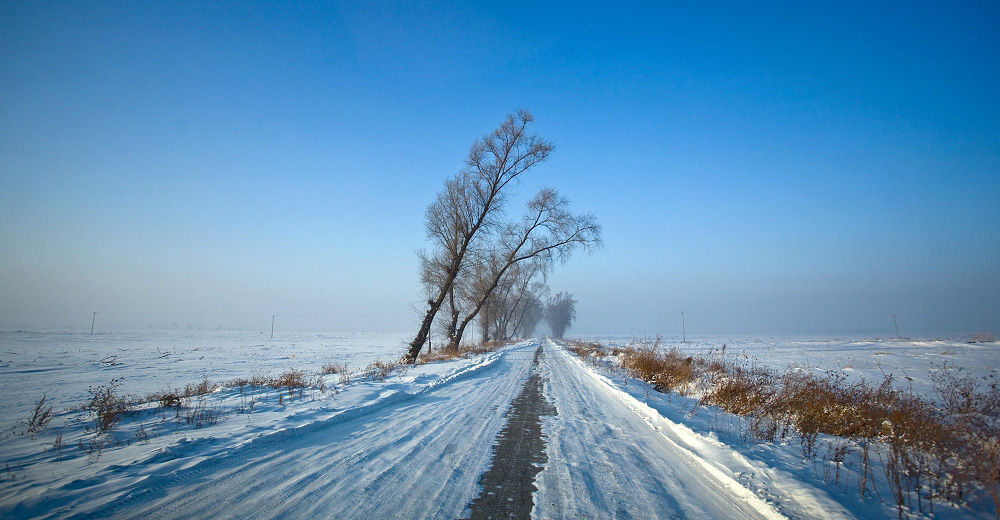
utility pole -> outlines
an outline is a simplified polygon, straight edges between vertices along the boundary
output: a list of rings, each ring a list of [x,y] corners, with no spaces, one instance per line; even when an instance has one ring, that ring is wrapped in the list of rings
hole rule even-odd
[[[271,334],[270,338],[273,339],[274,329],[274,325],[275,315],[272,315],[272,319]]]
[[[900,338],[896,316],[897,315],[893,314],[893,318],[896,332],[897,338],[898,341]]]
[[[685,326],[684,313],[683,311],[681,312],[682,318],[682,343],[686,343],[686,333]]]
[[[96,316],[97,312],[95,310],[93,313],[92,322],[92,326],[91,330],[90,335],[93,335],[94,329],[94,325],[96,321]]]

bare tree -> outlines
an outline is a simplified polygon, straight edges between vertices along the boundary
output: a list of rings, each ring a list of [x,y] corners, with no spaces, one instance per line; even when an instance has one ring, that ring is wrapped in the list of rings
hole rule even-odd
[[[545,312],[545,305],[542,301],[542,297],[549,289],[542,284],[541,290],[533,289],[530,299],[526,299],[517,322],[514,325],[514,337],[521,338],[528,338],[534,333]]]
[[[492,268],[492,275],[480,281],[479,298],[456,329],[454,347],[460,343],[466,326],[472,321],[488,301],[508,270],[519,263],[527,261],[540,262],[544,265],[551,265],[554,261],[565,262],[577,247],[589,251],[601,245],[601,228],[592,215],[573,215],[568,210],[568,201],[551,188],[543,188],[528,202],[528,212],[520,223],[507,225],[500,234],[496,248],[488,265]]]
[[[535,306],[540,307],[540,298],[547,290],[544,283],[536,278],[544,277],[549,267],[542,261],[526,261],[513,265],[502,279],[481,312],[480,321],[487,321],[492,324],[495,340],[505,340],[513,338],[527,337],[534,329],[540,316],[535,315]]]
[[[469,251],[476,248],[475,241],[494,230],[501,229],[500,223],[507,197],[506,189],[510,183],[532,166],[546,159],[553,149],[552,144],[526,131],[526,126],[533,121],[531,114],[524,109],[508,116],[497,129],[477,140],[470,149],[464,170],[445,183],[445,188],[428,208],[426,214],[426,232],[432,243],[432,251],[420,253],[422,278],[426,286],[430,287],[427,310],[416,335],[403,359],[408,362],[414,362],[426,342],[436,315],[445,300],[455,296],[454,285],[464,267]]]
[[[543,316],[544,306],[542,299],[549,289],[541,282],[534,282],[532,287],[522,300],[520,305],[520,309],[516,314],[512,326],[512,337],[521,338],[526,338],[532,335]]]
[[[562,338],[566,330],[570,327],[576,316],[575,306],[576,302],[570,293],[564,293],[560,292],[555,296],[550,298],[545,308],[544,316],[550,327],[553,336],[557,338]]]

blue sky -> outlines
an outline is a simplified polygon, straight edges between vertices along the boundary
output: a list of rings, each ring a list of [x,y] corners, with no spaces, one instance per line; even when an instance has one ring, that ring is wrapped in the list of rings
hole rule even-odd
[[[614,7],[577,3],[440,3],[398,6],[359,2],[246,5],[242,2],[11,2],[0,4],[0,319],[0,327],[88,326],[95,310],[110,324],[228,324],[278,314],[288,329],[415,331],[422,299],[413,251],[424,246],[422,214],[445,178],[456,172],[474,138],[493,129],[509,111],[528,107],[536,118],[535,130],[556,144],[556,152],[518,187],[521,197],[551,185],[604,225],[605,247],[594,255],[575,257],[548,279],[552,290],[573,292],[579,301],[575,333],[677,334],[682,310],[690,333],[822,333],[893,334],[891,316],[898,313],[904,334],[1000,330],[1000,8],[995,2],[927,3],[635,3]]]

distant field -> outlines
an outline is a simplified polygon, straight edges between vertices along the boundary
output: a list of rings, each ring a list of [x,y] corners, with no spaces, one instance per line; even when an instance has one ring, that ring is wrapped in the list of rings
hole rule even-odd
[[[28,417],[40,398],[45,394],[56,409],[80,406],[88,397],[88,388],[107,384],[113,379],[122,378],[120,392],[142,395],[161,390],[176,388],[207,379],[221,381],[258,374],[275,375],[288,370],[300,370],[315,374],[327,363],[346,363],[351,370],[357,370],[378,359],[398,359],[408,334],[340,333],[284,334],[271,340],[268,333],[219,331],[140,331],[89,335],[85,332],[17,332],[0,332],[0,430],[5,432]]]
[[[870,382],[881,382],[886,375],[892,375],[897,382],[911,387],[915,392],[926,395],[932,393],[931,373],[946,367],[976,377],[993,381],[1000,369],[1000,343],[972,343],[964,339],[936,340],[841,338],[830,339],[785,337],[780,338],[724,336],[695,337],[686,342],[666,340],[662,342],[665,348],[675,347],[691,355],[719,353],[725,345],[725,355],[742,354],[762,365],[782,371],[787,368],[805,369],[819,373],[830,371],[842,371],[852,380],[864,378]],[[581,336],[576,339],[593,339],[609,345],[624,345],[644,339],[625,336],[599,336]]]

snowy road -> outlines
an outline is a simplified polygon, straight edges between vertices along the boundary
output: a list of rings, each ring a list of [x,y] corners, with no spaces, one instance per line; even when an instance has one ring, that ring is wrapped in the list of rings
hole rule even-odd
[[[303,518],[326,517],[349,518],[458,518],[475,494],[477,481],[489,462],[490,446],[504,422],[504,412],[527,378],[535,347],[526,347],[506,352],[487,368],[402,400],[388,399],[385,405],[349,420],[337,420],[304,434],[265,446],[239,449],[221,460],[209,460],[170,476],[157,483],[138,486],[130,495],[112,504],[109,512],[120,518]]]
[[[548,463],[537,479],[538,490],[533,517],[545,518],[784,518],[774,509],[731,478],[671,440],[663,425],[655,424],[636,407],[630,398],[606,385],[568,352],[548,342],[541,375],[548,380],[545,391],[558,411],[558,415],[543,418],[544,430],[548,437],[547,447]]]
[[[92,485],[90,497],[109,490],[114,481],[124,484],[88,507],[55,508],[46,516],[71,517],[75,515],[126,518],[457,518],[470,514],[469,505],[478,494],[480,476],[490,467],[491,447],[505,423],[505,412],[528,380],[539,343],[511,347],[482,366],[414,393],[387,395],[374,406],[321,421],[286,435],[276,435],[242,444],[187,463],[158,466],[155,459],[136,468],[118,467],[109,471],[127,473],[129,478],[107,479]],[[536,477],[533,518],[783,518],[775,509],[719,470],[672,440],[669,433],[565,350],[546,340],[533,370],[544,380],[544,398],[558,413],[541,418],[548,460]]]

